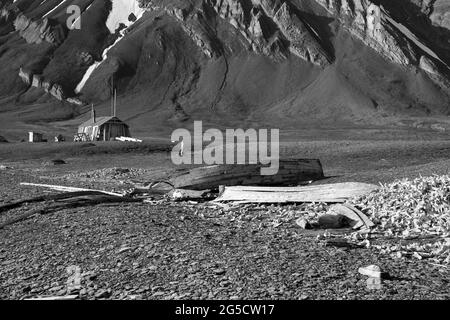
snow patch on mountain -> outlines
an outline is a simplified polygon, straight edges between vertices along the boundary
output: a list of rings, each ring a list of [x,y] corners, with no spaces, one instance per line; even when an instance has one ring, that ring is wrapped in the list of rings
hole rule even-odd
[[[117,29],[120,23],[124,23],[127,27],[121,31],[119,36],[113,44],[105,49],[102,54],[102,60],[96,62],[88,68],[82,79],[78,84],[75,89],[75,93],[79,94],[91,76],[94,71],[108,58],[108,52],[118,43],[122,40],[128,28],[141,18],[145,11],[145,9],[140,9],[136,0],[113,0],[113,8],[110,14],[106,23],[107,26],[112,33]],[[128,18],[132,12],[136,17],[136,21],[129,21]]]
[[[43,18],[46,18],[47,17],[56,10],[62,5],[68,1],[65,0],[63,0],[51,10],[44,15]]]
[[[111,11],[106,22],[106,24],[111,33],[114,33],[122,22],[125,26],[129,26],[132,22],[128,20],[130,14],[134,14],[139,19],[145,11],[145,9],[140,8],[137,0],[112,0],[113,6]]]

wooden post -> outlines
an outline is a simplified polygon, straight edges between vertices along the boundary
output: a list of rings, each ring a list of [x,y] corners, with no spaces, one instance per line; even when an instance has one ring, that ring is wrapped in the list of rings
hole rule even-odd
[[[117,91],[118,90],[114,89],[114,111],[113,116],[116,117],[116,113],[117,97]]]

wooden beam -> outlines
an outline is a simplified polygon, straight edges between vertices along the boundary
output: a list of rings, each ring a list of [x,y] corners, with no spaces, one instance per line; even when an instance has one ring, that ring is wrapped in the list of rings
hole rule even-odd
[[[101,190],[97,190],[82,188],[69,187],[65,186],[51,185],[43,184],[25,183],[21,183],[21,185],[26,186],[30,186],[37,187],[46,188],[57,191],[64,192],[90,192],[99,193],[112,196],[120,197],[124,197],[124,195],[122,194],[105,191]]]

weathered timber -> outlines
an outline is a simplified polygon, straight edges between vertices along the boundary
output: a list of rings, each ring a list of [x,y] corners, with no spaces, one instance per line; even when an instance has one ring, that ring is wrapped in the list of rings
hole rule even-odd
[[[25,299],[23,300],[34,301],[32,300],[41,301],[64,301],[77,300],[79,297],[79,295],[70,295],[66,296],[56,296],[40,297]]]
[[[225,187],[223,193],[214,201],[218,202],[231,201],[237,201],[240,203],[343,203],[352,198],[362,196],[378,189],[375,185],[360,183],[341,183],[337,184],[331,184],[300,187],[263,187],[241,186]]]
[[[204,200],[208,198],[209,196],[209,199],[214,199],[208,194],[210,194],[210,190],[205,190],[199,191],[195,190],[177,189],[173,189],[169,194],[170,198],[175,201],[199,200]]]
[[[359,218],[364,224],[366,228],[371,228],[375,227],[375,223],[369,219],[366,215],[353,206],[347,203],[345,203],[344,206],[353,211]]]
[[[115,193],[101,190],[96,190],[83,188],[79,188],[63,186],[53,185],[41,184],[25,183],[21,183],[21,185],[26,186],[32,186],[37,187],[46,188],[57,191],[64,192],[81,192],[85,191],[90,192],[101,193],[107,195],[119,197],[124,197],[124,194]]]
[[[0,223],[0,229],[2,229],[5,227],[13,224],[27,219],[37,214],[43,214],[47,212],[46,209],[39,209],[35,210],[31,210],[19,215],[7,220],[6,222],[2,223]]]
[[[349,225],[354,229],[359,229],[366,226],[364,222],[356,212],[343,204],[335,204],[329,208],[329,214],[332,214],[340,216],[345,217]]]
[[[22,205],[47,201],[55,201],[62,200],[70,198],[85,196],[103,195],[105,193],[93,191],[80,191],[78,192],[66,192],[59,194],[45,195],[32,198],[24,199],[14,202],[10,203],[0,206],[0,213],[13,209],[21,207]]]
[[[247,185],[276,186],[287,186],[298,185],[307,181],[313,181],[323,179],[324,175],[322,166],[319,160],[307,160],[300,159],[296,160],[280,160],[279,169],[277,175],[267,176],[261,175],[261,168],[265,166],[260,164],[238,165],[218,165],[203,167],[180,171],[173,175],[170,179],[171,184],[177,189],[186,189],[197,190],[216,189],[220,186]]]
[[[84,192],[81,196],[81,192],[65,193],[63,197],[53,198],[53,200],[58,201],[52,205],[47,205],[43,208],[30,210],[22,214],[13,217],[0,224],[0,230],[7,226],[23,221],[37,214],[44,214],[61,210],[86,206],[90,206],[107,203],[141,202],[142,202],[142,199],[136,199],[103,194],[93,191],[95,192]],[[58,197],[63,195],[54,195]]]

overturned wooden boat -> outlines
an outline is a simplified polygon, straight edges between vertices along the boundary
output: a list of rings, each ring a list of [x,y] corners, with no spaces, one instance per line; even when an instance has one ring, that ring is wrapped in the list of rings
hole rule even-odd
[[[217,189],[221,186],[245,185],[250,186],[295,186],[322,179],[324,178],[324,172],[320,160],[314,159],[292,159],[288,160],[280,160],[278,173],[274,175],[261,175],[261,168],[266,167],[260,164],[238,165],[218,165],[202,167],[178,171],[177,173],[170,177],[171,184],[177,189],[206,190],[210,190]]]
[[[343,183],[305,186],[299,187],[265,187],[259,186],[255,187],[247,186],[235,186],[225,187],[218,198],[213,201],[218,202],[260,203],[272,204],[279,203],[343,203],[353,198],[364,196],[380,188],[372,184],[349,182],[351,183]],[[366,225],[371,227],[374,225],[365,220]]]

